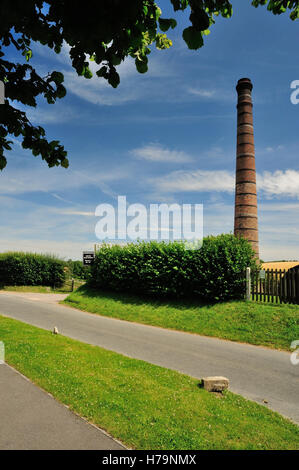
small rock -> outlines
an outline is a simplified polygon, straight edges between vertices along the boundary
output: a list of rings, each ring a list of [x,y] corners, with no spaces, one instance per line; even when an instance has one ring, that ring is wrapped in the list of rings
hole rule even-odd
[[[203,388],[208,391],[211,392],[220,392],[220,393],[227,389],[228,389],[229,384],[229,380],[227,378],[220,376],[216,376],[212,377],[207,377],[203,378]]]
[[[264,398],[263,403],[268,404],[268,400],[265,399]]]
[[[55,326],[53,330],[53,334],[59,334],[58,328]]]

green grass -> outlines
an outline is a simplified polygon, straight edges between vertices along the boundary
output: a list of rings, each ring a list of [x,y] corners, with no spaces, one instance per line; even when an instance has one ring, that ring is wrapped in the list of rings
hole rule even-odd
[[[107,431],[130,447],[144,449],[299,449],[299,428],[288,420],[260,405],[228,392],[221,396],[209,393],[198,387],[198,381],[185,375],[157,366],[67,338],[6,317],[0,317],[0,340],[5,342],[6,361],[73,410]]]
[[[65,285],[59,288],[54,288],[47,286],[2,286],[1,285],[0,290],[17,292],[21,292],[44,293],[69,293],[71,289],[71,281],[67,281]],[[85,281],[81,281],[76,279],[74,281],[74,290],[83,285]]]
[[[76,308],[93,313],[114,318],[193,333],[269,347],[279,349],[289,350],[292,341],[299,338],[299,306],[283,304],[279,305],[240,301],[234,301],[210,305],[201,305],[195,301],[165,301],[147,299],[123,293],[116,293],[96,291],[86,286],[82,286],[66,298],[63,303]]]

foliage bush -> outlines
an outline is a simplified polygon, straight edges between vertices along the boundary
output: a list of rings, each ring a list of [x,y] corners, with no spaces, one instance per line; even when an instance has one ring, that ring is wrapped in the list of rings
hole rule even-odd
[[[65,271],[65,263],[60,259],[50,255],[44,255],[20,252],[7,252],[0,254],[0,285],[30,285],[32,286],[39,285],[55,287],[60,287],[64,284],[66,276]]]
[[[67,263],[69,269],[70,275],[74,278],[82,280],[88,280],[90,277],[90,266],[84,266],[82,261],[76,260],[74,261],[70,259]]]
[[[230,234],[205,237],[201,249],[187,249],[183,242],[145,242],[133,243],[123,246],[113,245],[115,246],[103,245],[97,253],[95,262],[91,269],[91,283],[94,287],[111,289],[117,291],[127,291],[155,296],[190,297],[197,297],[204,301],[221,301],[231,299],[239,299],[243,297],[245,289],[243,272],[247,266],[255,267],[254,253],[248,241]]]

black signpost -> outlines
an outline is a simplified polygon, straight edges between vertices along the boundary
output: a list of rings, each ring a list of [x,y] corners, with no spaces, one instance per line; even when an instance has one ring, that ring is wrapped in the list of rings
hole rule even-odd
[[[95,257],[95,253],[92,251],[84,251],[83,254],[83,265],[85,266],[89,266],[93,264]]]

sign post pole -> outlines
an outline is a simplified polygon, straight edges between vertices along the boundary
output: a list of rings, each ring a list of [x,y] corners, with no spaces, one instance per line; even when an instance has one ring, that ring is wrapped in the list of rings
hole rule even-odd
[[[246,269],[246,300],[249,301],[251,300],[251,269],[252,268],[248,267]]]

